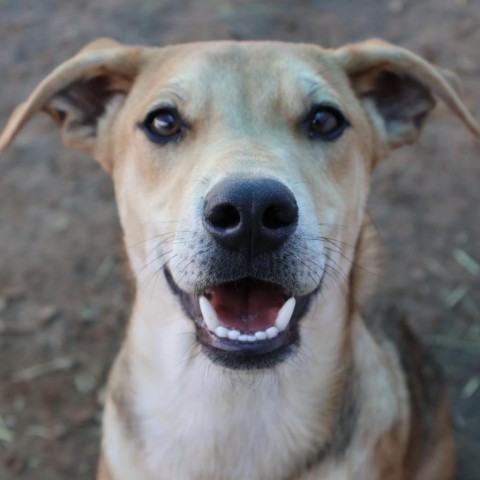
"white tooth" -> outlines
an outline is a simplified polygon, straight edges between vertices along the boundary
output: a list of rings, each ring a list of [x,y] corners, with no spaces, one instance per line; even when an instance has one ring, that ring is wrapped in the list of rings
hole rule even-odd
[[[222,338],[226,338],[228,335],[228,331],[225,327],[221,326],[218,326],[215,330],[215,335],[218,337]]]
[[[248,341],[248,338],[249,336],[245,334],[240,334],[238,338],[238,340],[244,342]]]
[[[238,330],[229,330],[228,333],[228,338],[232,340],[236,340],[239,339],[240,333]]]
[[[220,326],[220,323],[218,319],[217,315],[215,311],[208,300],[203,295],[199,299],[199,303],[202,316],[208,328],[211,332],[215,332],[216,328]]]
[[[256,339],[259,340],[265,340],[267,337],[267,333],[264,331],[257,331],[255,334]]]
[[[247,338],[248,336],[247,340],[248,342],[252,342],[256,341],[256,336],[254,335],[248,335]]]
[[[295,307],[296,301],[294,297],[291,297],[283,306],[278,313],[277,318],[275,322],[275,326],[277,327],[279,331],[284,331],[287,327],[289,323],[293,313]]]
[[[276,326],[272,326],[267,329],[265,333],[266,333],[267,337],[271,339],[272,338],[276,337],[278,335],[279,331]]]

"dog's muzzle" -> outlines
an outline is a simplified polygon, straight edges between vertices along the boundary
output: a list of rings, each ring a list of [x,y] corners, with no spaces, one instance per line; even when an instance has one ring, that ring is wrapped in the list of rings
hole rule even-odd
[[[170,272],[166,270],[167,280],[172,289],[179,297],[186,313],[194,320],[198,339],[210,359],[226,367],[240,369],[269,368],[289,355],[299,340],[298,321],[306,312],[311,295],[296,296],[284,286],[252,276],[239,277],[231,281],[211,285],[198,296],[181,291],[176,285]],[[234,177],[218,183],[205,198],[203,213],[203,227],[213,239],[217,249],[228,252],[231,258],[236,258],[244,265],[262,261],[266,269],[272,269],[272,258],[294,233],[297,227],[299,215],[297,203],[294,194],[285,186],[276,180],[265,178],[251,178],[245,179]]]

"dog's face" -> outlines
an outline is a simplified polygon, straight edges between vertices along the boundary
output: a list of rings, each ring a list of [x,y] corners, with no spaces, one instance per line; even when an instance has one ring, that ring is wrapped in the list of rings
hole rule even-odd
[[[153,276],[164,276],[179,309],[189,318],[198,342],[211,360],[233,368],[256,368],[270,366],[285,358],[301,341],[301,324],[313,297],[320,294],[325,277],[335,271],[347,278],[363,221],[370,171],[388,149],[415,140],[433,103],[432,90],[447,101],[473,130],[475,125],[442,75],[410,53],[377,41],[329,51],[313,46],[266,43],[211,43],[154,49],[141,49],[100,42],[87,49],[38,91],[11,122],[1,142],[5,145],[24,122],[38,107],[47,110],[62,126],[66,144],[91,151],[112,174],[129,256],[140,288]]]
[[[281,46],[258,47],[252,56],[251,48],[229,44],[204,46],[191,50],[176,49],[159,64],[155,75],[140,75],[117,119],[118,153],[113,168],[123,226],[132,251],[135,270],[165,276],[180,305],[195,324],[198,339],[212,357],[228,364],[230,357],[235,365],[254,364],[280,358],[298,338],[298,324],[307,309],[310,298],[320,292],[326,269],[333,268],[348,270],[340,253],[351,258],[339,245],[353,245],[358,232],[366,197],[372,149],[375,139],[365,114],[349,88],[346,76],[333,71],[314,51],[305,50],[300,58],[297,48]]]

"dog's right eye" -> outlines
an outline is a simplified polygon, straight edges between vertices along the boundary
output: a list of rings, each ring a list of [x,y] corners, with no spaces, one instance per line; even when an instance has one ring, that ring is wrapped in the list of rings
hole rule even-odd
[[[153,111],[148,114],[144,121],[140,124],[140,128],[144,131],[150,140],[156,143],[165,144],[169,142],[177,140],[181,137],[183,129],[183,124],[177,111],[172,108],[165,107]]]

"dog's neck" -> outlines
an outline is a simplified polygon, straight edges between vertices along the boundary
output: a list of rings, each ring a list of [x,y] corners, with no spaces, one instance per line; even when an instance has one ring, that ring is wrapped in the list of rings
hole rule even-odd
[[[348,334],[345,298],[337,286],[333,286],[312,305],[310,313],[302,320],[301,343],[298,352],[272,370],[251,372],[226,370],[213,364],[205,357],[196,341],[192,323],[181,311],[174,295],[160,303],[153,294],[137,291],[136,301],[125,344],[120,358],[124,358],[130,375],[130,392],[135,392],[128,402],[131,415],[136,416],[127,423],[133,424],[133,435],[138,436],[147,451],[159,450],[165,455],[165,449],[156,449],[158,445],[172,442],[172,435],[180,445],[194,456],[201,452],[218,455],[215,461],[226,467],[215,471],[228,471],[238,460],[255,463],[256,451],[249,451],[259,440],[269,445],[275,458],[297,458],[304,464],[322,453],[331,440],[336,414],[335,408],[345,383],[346,369],[351,368],[351,360],[347,352]],[[151,454],[152,468],[166,461]],[[245,419],[253,417],[253,421],[246,424]],[[185,462],[179,458],[177,463],[184,466]],[[188,456],[183,449],[183,458],[194,458]],[[201,464],[197,459],[192,465]],[[226,444],[229,454],[225,455]],[[291,432],[297,432],[293,439]],[[158,288],[168,288],[165,284]]]

